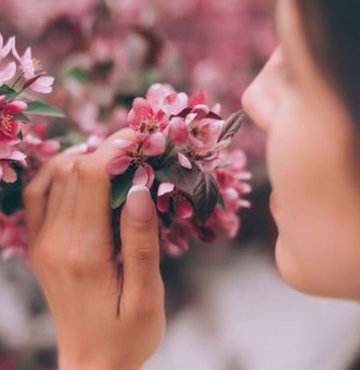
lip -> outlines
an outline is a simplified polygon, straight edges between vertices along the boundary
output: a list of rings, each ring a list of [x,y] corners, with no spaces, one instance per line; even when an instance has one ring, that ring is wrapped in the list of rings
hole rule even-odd
[[[276,196],[274,191],[272,191],[269,198],[269,206],[272,213],[274,213],[275,212],[277,207],[276,200]]]

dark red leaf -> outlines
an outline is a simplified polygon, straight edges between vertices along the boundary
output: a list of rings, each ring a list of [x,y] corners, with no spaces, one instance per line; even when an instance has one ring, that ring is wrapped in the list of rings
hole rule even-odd
[[[218,120],[222,120],[222,118],[218,115],[215,113],[211,111],[206,115],[205,119],[206,118],[208,118]]]
[[[170,167],[168,173],[168,177],[171,182],[175,184],[176,187],[187,194],[192,197],[194,193],[196,185],[197,185],[201,171],[195,166],[191,169],[187,169],[181,166],[177,162]]]
[[[211,174],[207,172],[202,172],[199,179],[195,189],[193,198],[194,208],[196,214],[200,221],[204,224],[210,217],[213,213],[218,201],[219,195],[219,190],[217,182]]]
[[[241,126],[245,117],[245,115],[243,111],[238,111],[230,116],[225,122],[224,125],[222,132],[219,137],[218,142],[224,141],[228,139],[232,139],[235,134],[237,133]]]
[[[185,118],[190,112],[191,114],[192,109],[190,108],[186,108],[184,109],[180,112],[178,114],[172,115],[171,114],[170,119],[174,117],[178,117]]]
[[[34,83],[41,77],[46,75],[46,73],[42,72],[32,78],[26,81],[23,86],[22,89],[23,90],[27,89],[30,86]]]

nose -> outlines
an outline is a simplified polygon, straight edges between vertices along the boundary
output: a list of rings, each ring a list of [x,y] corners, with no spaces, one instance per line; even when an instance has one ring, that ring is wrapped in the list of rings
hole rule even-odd
[[[276,81],[274,77],[274,72],[280,56],[280,46],[273,53],[263,68],[248,87],[247,87],[242,96],[242,106],[245,111],[253,121],[257,125],[264,130],[268,131],[273,117],[276,105],[276,86]]]

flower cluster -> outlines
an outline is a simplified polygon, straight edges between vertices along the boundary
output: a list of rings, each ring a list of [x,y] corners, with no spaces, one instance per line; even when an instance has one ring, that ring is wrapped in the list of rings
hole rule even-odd
[[[130,111],[123,104],[108,106],[118,91],[112,88],[106,70],[106,61],[112,48],[99,38],[93,45],[100,61],[94,68],[91,75],[86,71],[75,67],[67,72],[73,79],[69,86],[74,102],[80,102],[79,107],[69,106],[72,118],[78,115],[79,126],[63,130],[64,137],[49,137],[48,122],[39,116],[64,117],[63,112],[51,105],[30,99],[32,93],[51,93],[54,79],[42,70],[38,61],[33,58],[31,48],[27,48],[23,54],[18,52],[14,36],[5,42],[0,33],[0,247],[4,248],[7,256],[25,249],[26,245],[21,194],[22,188],[38,170],[40,165],[62,149],[72,143],[71,135],[76,135],[75,143],[85,140],[89,152],[95,150],[106,137],[116,130],[127,125],[134,131],[136,139],[133,143],[117,139],[113,145],[126,153],[108,162],[107,169],[113,180],[112,208],[118,210],[124,202],[128,191],[133,184],[146,185],[151,191],[158,210],[160,230],[159,235],[164,250],[167,254],[175,256],[187,250],[190,238],[210,242],[214,241],[218,232],[222,231],[232,238],[236,235],[240,226],[238,213],[241,207],[249,207],[249,203],[243,198],[251,189],[247,182],[251,176],[246,170],[246,157],[241,150],[226,151],[243,120],[243,112],[237,112],[225,120],[221,117],[221,104],[210,105],[207,95],[203,90],[190,96],[183,92],[176,92],[171,85],[155,83],[151,85],[144,98],[131,95],[121,96],[120,101],[131,100]],[[99,109],[109,118],[105,125],[98,113]],[[100,78],[104,87],[100,90],[96,86],[94,78]],[[115,69],[110,75],[122,73]]]
[[[18,54],[15,42],[15,37],[11,37],[6,43],[0,33],[0,179],[8,183],[14,183],[17,179],[17,173],[13,167],[16,166],[26,167],[26,151],[20,149],[25,147],[21,144],[26,134],[25,142],[30,138],[29,128],[25,125],[31,121],[27,116],[36,113],[42,115],[47,108],[50,114],[51,107],[43,103],[26,100],[21,96],[28,88],[35,92],[47,94],[51,92],[54,78],[47,75],[41,70],[39,62],[33,58],[31,48],[27,48],[23,55]]]
[[[257,69],[268,56],[275,45],[271,30],[271,0],[225,0],[220,3],[213,0],[115,0],[111,1],[97,0],[78,0],[74,1],[64,0],[55,3],[51,0],[26,0],[3,0],[0,16],[4,21],[2,27],[17,31],[28,42],[34,43],[46,58],[54,71],[60,71],[57,92],[52,98],[53,105],[64,107],[68,115],[68,122],[81,129],[85,137],[91,134],[104,138],[126,124],[125,113],[134,96],[142,96],[150,84],[162,80],[188,91],[206,90],[211,102],[220,101],[226,114],[238,108],[240,95]],[[241,146],[250,153],[261,157],[264,139],[251,125],[245,122],[246,140],[241,140]]]
[[[29,92],[47,94],[51,93],[54,78],[48,75],[42,70],[39,62],[33,58],[31,48],[27,48],[22,56],[17,50],[15,37],[11,37],[5,42],[0,32],[0,203],[1,207],[0,218],[0,247],[6,248],[3,255],[10,256],[14,251],[23,253],[26,246],[24,222],[24,212],[20,203],[22,186],[38,170],[39,166],[53,155],[59,151],[60,145],[57,140],[51,140],[47,138],[47,121],[37,118],[29,119],[33,116],[53,116],[62,117],[63,113],[58,109],[45,103],[30,99]]]
[[[128,126],[135,132],[135,141],[114,140],[113,145],[124,153],[112,159],[107,165],[107,172],[113,176],[113,188],[112,205],[114,209],[120,208],[126,198],[127,190],[133,185],[145,185],[150,189],[156,203],[160,221],[160,237],[163,248],[168,254],[177,255],[188,249],[190,236],[208,242],[215,240],[217,230],[221,229],[234,238],[239,228],[239,219],[238,212],[241,207],[249,207],[249,202],[241,198],[251,190],[250,185],[245,182],[252,177],[246,170],[246,156],[239,150],[230,152],[226,150],[241,125],[243,117],[242,111],[231,115],[225,122],[220,115],[220,106],[208,107],[206,96],[202,91],[190,97],[186,94],[177,92],[168,84],[153,84],[144,98],[135,98],[127,118]]]

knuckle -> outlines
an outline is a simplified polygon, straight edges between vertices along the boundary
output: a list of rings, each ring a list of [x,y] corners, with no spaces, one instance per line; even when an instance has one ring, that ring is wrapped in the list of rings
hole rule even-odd
[[[68,272],[73,275],[79,277],[83,277],[91,271],[91,269],[85,258],[77,253],[68,253],[65,258],[65,267]]]
[[[131,300],[131,314],[134,320],[137,322],[140,320],[148,320],[157,318],[165,314],[165,290],[163,282],[160,273],[158,277],[152,278],[148,280],[138,284],[132,291]]]
[[[137,248],[134,249],[134,258],[139,261],[143,261],[145,262],[153,260],[155,258],[157,258],[157,251],[151,245],[147,244],[142,244],[141,247]]]
[[[76,158],[74,164],[73,168],[78,177],[80,181],[91,181],[95,179],[101,179],[102,177],[103,169],[98,166],[97,167],[96,161],[92,160],[93,158],[90,154],[89,155],[82,157]]]
[[[30,183],[26,185],[23,191],[23,196],[25,203],[26,203],[31,200],[37,198],[41,195],[40,191],[30,182]]]
[[[87,180],[92,179],[94,175],[94,171],[92,167],[89,163],[88,161],[81,157],[75,160],[74,165],[74,170],[75,172],[81,180]]]
[[[80,278],[89,277],[97,274],[97,261],[94,261],[94,258],[85,253],[79,248],[79,244],[70,243],[66,251],[63,255],[63,265],[65,270],[71,275],[75,277]]]
[[[67,179],[70,175],[72,171],[72,163],[70,162],[66,162],[68,163],[60,163],[56,166],[54,176],[56,179],[63,180]]]

